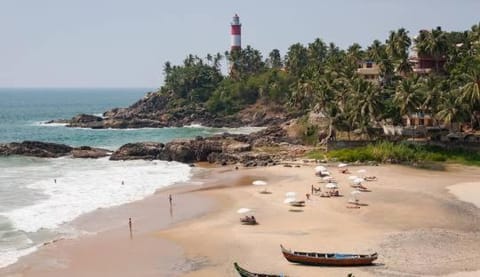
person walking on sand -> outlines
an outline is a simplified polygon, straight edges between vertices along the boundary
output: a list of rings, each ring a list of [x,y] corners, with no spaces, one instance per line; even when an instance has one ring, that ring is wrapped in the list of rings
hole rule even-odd
[[[56,179],[54,179],[54,183],[56,184]]]
[[[172,200],[173,202],[172,196],[173,195],[169,194],[169,200],[170,208],[172,208]]]
[[[129,219],[129,224],[130,238],[131,240],[133,238],[132,225],[132,221],[130,217]]]

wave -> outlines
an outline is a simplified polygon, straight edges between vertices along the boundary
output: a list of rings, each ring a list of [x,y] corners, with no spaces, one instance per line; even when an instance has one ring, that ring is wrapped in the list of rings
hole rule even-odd
[[[192,170],[188,165],[175,162],[155,161],[109,161],[107,157],[95,160],[81,160],[62,157],[64,158],[42,160],[42,163],[32,161],[27,164],[20,163],[9,171],[7,179],[19,181],[13,188],[19,186],[18,197],[22,198],[26,188],[38,196],[22,207],[3,207],[0,215],[8,220],[7,229],[8,235],[1,235],[0,246],[0,268],[16,262],[19,257],[32,253],[42,244],[52,239],[52,233],[54,238],[78,235],[78,230],[69,230],[69,225],[62,225],[71,221],[83,214],[102,208],[107,208],[140,200],[154,194],[156,190],[180,182],[186,182],[191,178]],[[34,241],[30,241],[30,237],[35,237]],[[45,239],[38,240],[39,236]]]
[[[182,163],[157,161],[153,163],[148,161],[109,161],[107,157],[101,159],[84,161],[71,159],[51,160],[55,163],[66,163],[62,165],[55,165],[55,170],[60,174],[55,178],[37,180],[27,186],[28,189],[35,190],[46,196],[32,205],[0,213],[11,221],[15,228],[27,232],[35,232],[42,228],[52,229],[56,228],[61,224],[72,220],[82,214],[101,208],[106,208],[140,200],[152,194],[158,189],[179,182],[187,181],[190,177],[191,171],[189,166]]]

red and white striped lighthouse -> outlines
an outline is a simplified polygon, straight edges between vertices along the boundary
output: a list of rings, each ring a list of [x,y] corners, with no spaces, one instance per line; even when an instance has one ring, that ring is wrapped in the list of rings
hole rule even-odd
[[[241,48],[241,24],[239,18],[239,17],[236,13],[233,17],[233,19],[231,25],[231,51],[236,50],[240,50]]]

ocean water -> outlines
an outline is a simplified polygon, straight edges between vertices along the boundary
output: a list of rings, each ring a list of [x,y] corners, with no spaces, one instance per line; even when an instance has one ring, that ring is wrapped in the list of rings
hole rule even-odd
[[[153,194],[155,190],[181,182],[188,181],[192,174],[190,166],[181,163],[158,161],[110,161],[106,158],[98,159],[74,159],[67,157],[52,159],[13,156],[0,158],[0,267],[4,267],[17,261],[19,257],[34,251],[44,243],[62,237],[73,237],[82,234],[82,230],[76,230],[68,224],[78,216],[98,209],[111,207],[139,200]],[[126,143],[144,141],[154,141],[167,142],[176,138],[190,138],[199,135],[206,136],[227,131],[241,133],[247,133],[257,129],[251,128],[228,129],[218,128],[205,128],[201,126],[190,126],[182,128],[108,130],[98,130],[70,128],[57,124],[49,125],[44,123],[50,119],[69,118],[79,113],[99,114],[114,107],[126,107],[145,95],[149,89],[0,89],[0,143],[13,141],[34,140],[62,143],[75,146],[87,145],[106,148],[113,150]]]

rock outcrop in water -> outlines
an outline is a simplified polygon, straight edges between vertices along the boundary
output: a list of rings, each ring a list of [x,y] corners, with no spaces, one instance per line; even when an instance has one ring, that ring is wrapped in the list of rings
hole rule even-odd
[[[231,127],[233,128],[245,126],[268,126],[282,123],[290,118],[282,107],[272,105],[255,105],[247,108],[234,115],[222,116],[210,113],[204,106],[193,103],[183,105],[175,104],[178,100],[171,96],[154,93],[149,93],[142,99],[127,108],[115,108],[104,113],[102,117],[84,114],[80,114],[70,119],[53,120],[46,123],[66,123],[68,127],[95,128],[93,129],[108,128],[144,128],[179,127],[197,124],[208,127]]]
[[[54,158],[71,155],[76,158],[95,158],[104,157],[108,155],[110,151],[103,149],[95,148],[84,146],[76,148],[63,144],[52,143],[35,141],[24,141],[20,143],[15,142],[4,144],[0,144],[0,156],[18,155],[39,157],[46,158]]]

